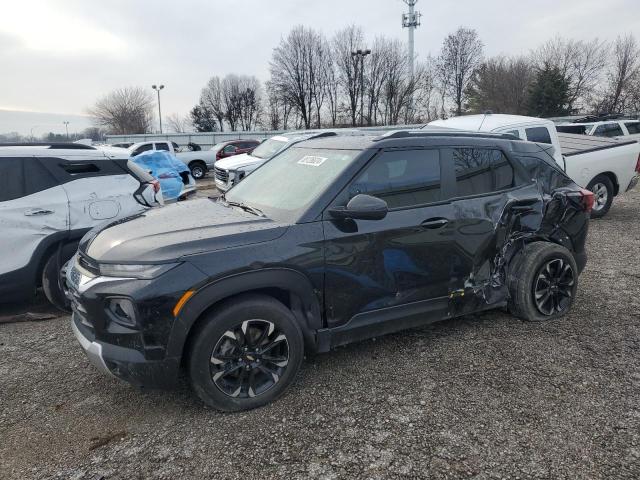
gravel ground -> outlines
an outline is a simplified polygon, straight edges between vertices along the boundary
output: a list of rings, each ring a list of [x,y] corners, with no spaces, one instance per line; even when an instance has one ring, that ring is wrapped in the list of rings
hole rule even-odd
[[[588,266],[582,276],[577,301],[572,313],[561,320],[538,324],[521,322],[502,312],[490,312],[367,341],[308,359],[290,392],[271,406],[239,414],[222,414],[203,407],[186,386],[174,392],[143,391],[98,374],[84,356],[71,333],[67,316],[42,322],[0,323],[0,478],[128,479],[137,478],[558,478],[640,478],[640,225],[640,190],[617,199],[608,217],[591,223]]]

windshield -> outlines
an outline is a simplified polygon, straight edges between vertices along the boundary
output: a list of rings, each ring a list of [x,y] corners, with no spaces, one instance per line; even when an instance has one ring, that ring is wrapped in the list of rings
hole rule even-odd
[[[300,148],[291,148],[266,163],[226,193],[226,201],[240,203],[260,209],[269,217],[278,218],[296,218],[316,200],[326,189],[349,165],[360,152],[356,150],[335,150]]]
[[[264,159],[270,159],[283,148],[287,143],[287,141],[283,139],[270,138],[259,145],[252,151],[250,155],[257,158]]]

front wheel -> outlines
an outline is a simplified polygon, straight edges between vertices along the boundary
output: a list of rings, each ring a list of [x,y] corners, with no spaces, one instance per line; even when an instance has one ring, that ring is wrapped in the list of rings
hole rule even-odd
[[[614,195],[614,187],[613,183],[609,177],[605,175],[598,175],[591,181],[587,187],[594,195],[594,205],[591,214],[591,218],[601,218],[605,216],[611,207]]]
[[[244,295],[224,304],[210,313],[195,334],[189,357],[189,373],[194,390],[205,404],[222,411],[237,411],[255,408],[271,402],[281,395],[293,381],[301,365],[304,350],[302,334],[294,316],[286,306],[271,297],[260,295]]]
[[[192,175],[194,179],[198,180],[203,178],[206,176],[207,170],[206,164],[205,164],[201,162],[192,162],[189,166]]]
[[[559,245],[547,242],[534,242],[525,246],[513,259],[509,268],[508,282],[510,298],[509,303],[509,309],[512,314],[525,320],[534,321],[544,321],[560,317],[568,313],[573,304],[577,289],[579,272],[574,258],[570,251]]]

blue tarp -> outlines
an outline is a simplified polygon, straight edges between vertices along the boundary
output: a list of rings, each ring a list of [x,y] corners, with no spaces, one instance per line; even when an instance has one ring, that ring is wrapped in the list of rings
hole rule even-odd
[[[179,173],[189,172],[188,167],[169,152],[161,151],[146,151],[137,156],[132,158],[132,161],[151,173],[152,176],[159,180],[164,199],[167,200],[177,199],[180,195],[183,187],[183,181]]]

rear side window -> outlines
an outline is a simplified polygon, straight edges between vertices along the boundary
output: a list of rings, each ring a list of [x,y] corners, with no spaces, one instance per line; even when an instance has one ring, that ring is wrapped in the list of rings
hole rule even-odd
[[[464,148],[454,148],[453,154],[456,176],[456,196],[460,197],[477,195],[500,191],[513,187],[514,181],[514,169],[500,150],[492,149]]]
[[[520,163],[528,173],[529,177],[542,185],[545,192],[550,194],[557,188],[573,186],[573,181],[557,168],[556,164],[531,156],[524,156],[519,158]]]
[[[609,124],[604,124],[597,127],[593,135],[603,137],[612,137],[625,135],[624,134],[619,124],[615,123],[611,123]]]
[[[531,128],[526,128],[525,131],[527,138],[527,140],[532,142],[541,143],[552,144],[550,133],[546,127],[535,127]]]
[[[36,193],[59,185],[58,181],[46,170],[37,158],[30,157],[28,158],[0,158],[0,202],[12,200]]]
[[[626,122],[625,125],[630,135],[631,134],[640,134],[640,122]]]
[[[0,202],[12,200],[21,197],[25,195],[24,180],[23,159],[19,158],[0,158]]]
[[[92,163],[69,163],[67,164],[63,164],[62,167],[66,172],[73,176],[78,175],[94,173],[100,172],[100,168],[96,165]]]
[[[440,171],[440,159],[439,150],[410,150],[405,151],[387,151],[375,158],[349,187],[349,199],[359,194],[367,194],[385,200],[390,208],[397,208],[413,206],[441,201]]]
[[[170,149],[168,143],[156,143],[156,150],[165,151],[170,151]]]

